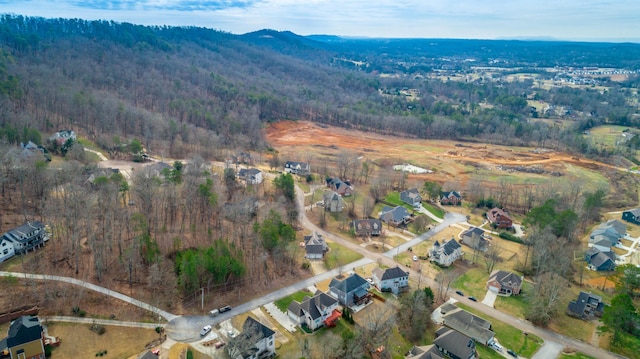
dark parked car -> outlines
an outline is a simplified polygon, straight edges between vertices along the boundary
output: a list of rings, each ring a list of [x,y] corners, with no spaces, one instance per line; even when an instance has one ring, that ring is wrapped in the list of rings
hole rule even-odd
[[[229,311],[233,308],[232,307],[228,305],[224,306],[220,308],[219,307],[219,312],[222,313]]]
[[[518,356],[513,350],[509,349],[508,351],[507,349],[507,353],[513,357],[516,358],[518,358]]]
[[[458,290],[456,290],[455,293],[461,296],[464,296],[464,293],[462,291]]]
[[[471,296],[469,296],[468,299],[472,301],[477,302],[477,299],[475,297]]]

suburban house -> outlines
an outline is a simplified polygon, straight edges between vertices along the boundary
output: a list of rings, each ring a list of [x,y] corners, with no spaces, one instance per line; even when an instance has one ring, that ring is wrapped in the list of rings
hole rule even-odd
[[[335,177],[336,178],[326,178],[326,183],[329,188],[333,191],[337,193],[341,196],[350,196],[353,192],[353,188],[349,181],[343,181],[339,178]]]
[[[410,205],[415,208],[417,208],[421,207],[422,198],[417,188],[414,188],[400,192],[400,199],[401,201]]]
[[[460,332],[447,327],[441,327],[436,332],[436,337],[433,342],[433,345],[442,353],[447,357],[453,359],[474,359],[479,357],[476,350],[476,345],[474,339]]]
[[[595,247],[603,252],[610,251],[612,247],[618,244],[620,239],[624,237],[626,233],[626,225],[618,220],[613,219],[606,222],[602,223],[590,233],[588,247]]]
[[[372,279],[376,287],[383,292],[391,292],[396,295],[408,288],[409,284],[408,281],[409,273],[404,271],[397,266],[393,268],[388,268],[384,270],[378,267],[372,270]]]
[[[0,237],[0,242],[5,243],[5,242],[13,244],[15,254],[22,254],[40,247],[44,245],[45,242],[49,240],[49,233],[46,227],[42,222],[36,221],[32,221],[24,224],[7,232]],[[5,244],[5,249],[7,249],[7,255],[11,252]],[[4,248],[2,252],[4,253]]]
[[[11,322],[8,332],[8,336],[0,341],[0,353],[8,353],[10,359],[30,359],[34,358],[41,359],[45,359],[44,340],[44,330],[37,317],[29,316],[22,316]]]
[[[379,236],[381,233],[382,222],[378,219],[363,219],[361,220],[353,220],[351,224],[352,227],[356,236],[368,237],[371,236]]]
[[[246,184],[250,184],[255,185],[259,184],[263,182],[263,175],[261,171],[255,168],[252,168],[248,169],[240,169],[238,175],[238,177],[242,180],[244,180]]]
[[[342,197],[337,193],[333,191],[327,191],[323,193],[323,201],[325,210],[331,212],[342,212],[344,207],[344,203]]]
[[[234,338],[232,338],[227,346],[227,352],[232,359],[247,359],[270,358],[275,357],[275,332],[252,317],[248,317],[243,325],[243,331]]]
[[[423,346],[415,346],[405,355],[405,359],[447,359],[438,349],[434,344]]]
[[[314,231],[311,235],[304,237],[305,251],[306,252],[305,257],[308,259],[322,259],[324,255],[328,250],[328,247],[326,243],[321,234]]]
[[[502,209],[496,207],[490,210],[485,214],[489,222],[490,223],[497,228],[503,229],[507,229],[512,228],[513,222],[507,212]]]
[[[70,139],[75,142],[77,139],[76,133],[72,130],[60,130],[48,138],[49,143],[50,142],[55,143],[59,146],[63,145]]]
[[[624,220],[631,223],[640,225],[640,208],[636,208],[634,209],[628,210],[623,212],[622,215],[622,220]]]
[[[15,255],[15,250],[13,242],[11,241],[3,235],[0,239],[0,263],[1,263]]]
[[[615,269],[616,265],[615,261],[616,257],[615,253],[609,249],[605,251],[600,250],[597,246],[591,246],[585,253],[585,259],[587,266],[590,270],[599,271],[612,271]]]
[[[440,195],[439,201],[441,205],[461,205],[462,199],[460,194],[456,191],[443,191]]]
[[[379,219],[384,222],[390,225],[398,226],[402,224],[407,224],[409,221],[410,223],[411,215],[405,207],[401,206],[392,207],[388,206],[384,206],[381,212]]]
[[[335,321],[342,315],[338,310],[338,301],[332,297],[323,292],[318,292],[314,297],[304,297],[303,302],[292,301],[288,308],[288,315],[292,320],[300,325],[305,325],[311,330],[315,330],[325,325],[330,326],[335,325]]]
[[[457,331],[486,346],[494,340],[495,334],[491,329],[491,323],[488,321],[458,307],[453,308],[441,306],[442,320],[444,325],[449,328]]]
[[[474,249],[481,250],[479,251],[485,252],[488,250],[490,243],[485,237],[485,231],[478,227],[473,227],[461,233],[461,238],[463,243],[468,246]]]
[[[500,270],[494,270],[491,274],[487,282],[487,288],[492,291],[500,295],[508,296],[521,294],[520,293],[523,281],[523,277],[513,273]]]
[[[602,316],[605,304],[602,302],[602,298],[596,295],[589,293],[585,292],[581,292],[576,300],[569,302],[567,310],[567,314],[574,317],[585,320],[591,320],[596,317],[600,317]]]
[[[310,174],[311,170],[310,171],[310,166],[308,163],[300,162],[288,161],[285,163],[284,170],[287,174],[288,173],[300,175],[305,175]]]
[[[368,290],[370,286],[366,280],[356,273],[354,273],[346,277],[345,276],[333,278],[329,286],[330,294],[336,298],[337,298],[340,304],[347,307],[368,303],[370,296]]]
[[[429,252],[429,257],[432,262],[436,262],[439,266],[447,267],[449,266],[458,259],[462,257],[463,252],[462,251],[461,246],[453,237],[449,241],[443,242],[442,246],[437,239]]]
[[[46,148],[40,145],[37,145],[31,141],[29,141],[25,144],[20,142],[20,145],[23,151],[19,154],[23,158],[29,158],[34,155],[38,156],[42,156],[46,161],[51,161],[51,159]]]

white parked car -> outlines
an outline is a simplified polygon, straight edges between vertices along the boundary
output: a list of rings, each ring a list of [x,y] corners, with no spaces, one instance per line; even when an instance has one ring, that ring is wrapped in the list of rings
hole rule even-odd
[[[200,336],[203,337],[207,335],[212,330],[212,326],[210,325],[205,325],[200,332]]]

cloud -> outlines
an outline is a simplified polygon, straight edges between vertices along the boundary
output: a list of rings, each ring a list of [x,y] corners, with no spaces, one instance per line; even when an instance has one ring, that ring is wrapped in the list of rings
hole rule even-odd
[[[193,11],[213,11],[234,8],[246,8],[252,6],[259,1],[253,0],[230,0],[209,1],[187,0],[148,0],[144,1],[126,0],[83,0],[81,1],[69,1],[69,4],[75,7],[92,9],[97,10],[107,10],[111,11],[128,10],[149,11],[162,10],[188,12]]]

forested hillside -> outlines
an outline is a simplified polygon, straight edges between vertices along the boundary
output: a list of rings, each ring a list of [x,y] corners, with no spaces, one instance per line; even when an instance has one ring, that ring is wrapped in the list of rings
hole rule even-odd
[[[301,37],[291,33],[265,30],[239,36],[203,28],[187,27],[151,27],[105,21],[89,21],[74,19],[49,19],[4,15],[0,20],[0,124],[4,138],[15,144],[38,136],[24,137],[24,125],[46,134],[69,127],[80,131],[108,150],[123,140],[140,139],[149,151],[160,151],[177,158],[196,151],[208,157],[217,157],[219,148],[264,148],[262,123],[284,119],[302,119],[349,127],[428,138],[482,139],[489,142],[524,143],[590,152],[594,150],[575,136],[576,131],[601,123],[636,124],[636,105],[627,101],[639,80],[635,73],[625,81],[605,84],[616,91],[535,87],[532,80],[494,82],[483,78],[464,81],[447,81],[432,74],[445,71],[471,73],[471,66],[498,64],[515,72],[548,74],[542,66],[614,66],[632,70],[639,68],[640,45],[458,40],[355,40],[325,36]],[[542,121],[532,121],[527,97],[572,109],[572,126],[559,128]],[[413,89],[421,96],[411,100],[396,94],[403,89]]]

